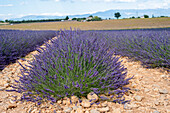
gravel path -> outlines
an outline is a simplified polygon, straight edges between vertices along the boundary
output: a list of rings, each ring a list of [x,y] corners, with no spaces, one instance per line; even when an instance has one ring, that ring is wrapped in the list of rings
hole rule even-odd
[[[0,113],[55,113],[62,113],[66,112],[71,113],[170,113],[170,74],[167,72],[160,69],[149,69],[143,68],[140,64],[140,62],[128,62],[127,57],[126,59],[125,57],[120,59],[123,60],[122,64],[127,68],[128,72],[128,76],[133,76],[134,74],[134,79],[131,80],[129,85],[128,85],[131,89],[127,94],[126,92],[125,98],[131,100],[130,104],[121,105],[105,101],[100,102],[99,106],[96,104],[90,105],[88,99],[91,98],[98,98],[95,94],[91,97],[86,98],[82,99],[82,103],[78,103],[77,106],[74,103],[78,101],[77,97],[73,96],[71,98],[74,104],[70,104],[69,98],[65,98],[62,100],[56,101],[58,102],[53,105],[49,104],[49,102],[47,102],[39,106],[34,103],[30,102],[23,102],[17,101],[15,102],[13,101],[14,97],[12,96],[16,96],[20,97],[21,95],[15,92],[8,92],[4,91],[7,89],[11,89],[10,84],[14,82],[14,78],[16,79],[18,74],[19,76],[21,67],[18,63],[11,64],[7,66],[4,70],[0,71]],[[37,52],[33,52],[26,56],[26,60],[31,59],[31,55],[36,53]],[[26,64],[26,61],[19,60],[22,64]]]

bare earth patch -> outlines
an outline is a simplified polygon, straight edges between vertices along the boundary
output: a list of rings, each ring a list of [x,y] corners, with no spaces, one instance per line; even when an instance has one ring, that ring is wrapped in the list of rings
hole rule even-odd
[[[119,19],[98,21],[88,22],[77,22],[73,21],[59,22],[51,22],[33,23],[26,23],[20,24],[8,25],[4,25],[0,26],[0,29],[11,29],[28,30],[56,30],[65,29],[69,30],[71,26],[71,28],[78,28],[82,30],[109,30],[122,29],[126,29],[151,28],[163,28],[170,27],[170,17],[166,17],[162,18],[149,18],[131,19]]]
[[[69,99],[65,98],[62,100],[56,101],[58,102],[53,105],[52,105],[48,102],[44,103],[39,106],[34,103],[30,102],[12,101],[17,97],[13,97],[16,96],[21,97],[21,94],[14,92],[8,92],[4,91],[7,89],[11,89],[10,84],[14,83],[14,79],[17,79],[17,75],[18,75],[22,74],[20,72],[21,66],[17,63],[12,64],[8,65],[5,69],[0,72],[0,113],[40,113],[38,112],[45,113],[61,113],[65,112],[76,113],[169,113],[170,111],[170,94],[169,96],[170,90],[170,74],[167,72],[163,70],[159,69],[147,69],[142,67],[140,63],[141,62],[129,62],[127,57],[123,57],[119,60],[123,60],[122,64],[126,67],[128,72],[128,76],[130,77],[134,75],[134,79],[131,80],[129,85],[128,86],[132,89],[124,96],[127,100],[131,100],[130,104],[121,105],[110,102],[105,101],[101,101],[99,105],[95,104],[91,105],[88,102],[88,98],[92,98],[93,97],[84,98],[82,103],[74,104],[78,101],[77,97],[73,96],[71,97],[73,104],[71,104]],[[32,55],[38,53],[35,51],[30,53],[30,54],[26,56],[26,60],[30,60],[32,59]],[[26,61],[18,60],[23,64],[27,64],[27,62]],[[94,94],[94,98],[98,98],[95,96]]]

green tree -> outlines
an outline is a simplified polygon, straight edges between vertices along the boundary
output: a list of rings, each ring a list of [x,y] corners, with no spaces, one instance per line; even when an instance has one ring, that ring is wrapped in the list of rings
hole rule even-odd
[[[72,18],[72,20],[77,20],[77,18]]]
[[[6,19],[5,22],[9,22],[10,21]]]
[[[88,16],[91,17],[93,18],[93,15]]]
[[[65,20],[68,20],[69,18],[70,17],[66,16]]]
[[[4,21],[2,20],[0,20],[0,23],[4,23]]]
[[[93,21],[101,21],[102,19],[100,17],[96,16],[94,16],[92,20]]]
[[[120,16],[121,18],[121,14],[118,12],[113,15],[118,19]]]
[[[149,16],[148,15],[144,15],[144,18],[149,18]]]

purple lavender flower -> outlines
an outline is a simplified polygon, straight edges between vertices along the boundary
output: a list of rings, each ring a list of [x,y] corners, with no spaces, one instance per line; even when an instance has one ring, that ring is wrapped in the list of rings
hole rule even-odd
[[[61,76],[60,77],[64,80],[64,78],[65,77]]]
[[[52,38],[56,35],[56,31],[39,31],[23,30],[25,31],[19,30],[0,30],[0,37],[1,35],[0,42],[0,70],[4,69],[4,67],[10,63],[13,63],[18,59],[26,55],[30,52],[36,50],[36,47],[41,45],[46,41]],[[41,49],[37,49],[37,50],[40,54],[42,52]]]
[[[70,88],[68,86],[64,85],[64,88],[66,89]]]
[[[79,87],[79,83],[77,81],[75,87],[78,88]]]
[[[21,71],[22,75],[17,83],[12,87],[18,92],[28,94],[28,91],[36,92],[35,94],[41,95],[42,99],[37,98],[29,95],[28,96],[27,100],[37,102],[43,99],[49,100],[53,102],[66,96],[70,97],[71,95],[80,96],[85,96],[89,93],[93,91],[94,93],[98,95],[112,90],[116,90],[115,94],[120,96],[129,90],[123,87],[127,85],[130,78],[125,79],[127,74],[126,69],[122,66],[120,60],[119,62],[119,57],[113,57],[113,51],[111,50],[107,40],[105,37],[100,37],[104,35],[89,31],[71,31],[67,30],[63,31],[62,30],[57,34],[57,39],[53,39],[51,43],[45,43],[46,48],[41,48],[41,53],[35,55],[33,61],[29,62],[32,68],[26,70],[27,66]],[[117,92],[120,88],[121,90],[119,93]],[[23,99],[26,99],[25,95]]]

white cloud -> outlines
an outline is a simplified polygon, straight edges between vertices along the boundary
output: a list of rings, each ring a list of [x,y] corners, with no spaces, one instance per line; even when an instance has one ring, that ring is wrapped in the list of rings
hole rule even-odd
[[[134,15],[134,13],[131,13],[125,12],[126,15]]]
[[[170,6],[170,0],[163,0],[163,6],[166,7]]]
[[[0,5],[0,7],[9,7],[14,5],[12,4],[8,4],[4,5]]]
[[[148,0],[148,1],[138,4],[138,8],[141,9],[151,9],[164,8],[170,8],[170,1],[169,0],[165,0],[159,1],[158,0],[156,1]]]
[[[98,11],[92,11],[92,12],[83,12],[83,13],[58,13],[58,12],[55,12],[55,13],[29,13],[29,14],[19,14],[19,15],[15,15],[15,17],[14,18],[20,18],[25,16],[29,16],[29,15],[35,15],[35,16],[38,15],[38,16],[68,16],[68,15],[82,15],[82,14],[92,14],[101,11],[101,12],[106,10],[98,10]],[[2,15],[2,16],[7,16],[7,15]],[[8,16],[10,16],[9,13]],[[14,16],[14,15],[11,15],[11,16]],[[1,14],[0,14],[1,15]]]
[[[70,1],[74,2],[79,1],[88,2],[86,1],[96,2],[100,2],[98,1],[103,2],[136,2],[136,0],[55,0],[56,2],[63,1]]]
[[[20,5],[24,5],[29,4],[25,1],[24,1],[20,3]]]
[[[70,14],[64,13],[65,14],[56,12],[54,13],[35,13],[23,14],[17,15],[17,19],[18,18],[25,16],[33,15],[37,15],[40,16],[38,15],[43,16],[65,16]]]
[[[51,15],[49,16],[63,16],[68,15],[70,14],[65,14],[56,12],[54,13],[47,13],[35,14],[33,15],[38,15],[47,16]]]
[[[104,0],[104,1],[117,2],[136,2],[136,0]]]
[[[3,20],[11,18],[15,15],[11,14],[0,14],[0,20]]]
[[[12,14],[0,14],[0,16],[12,16]]]

